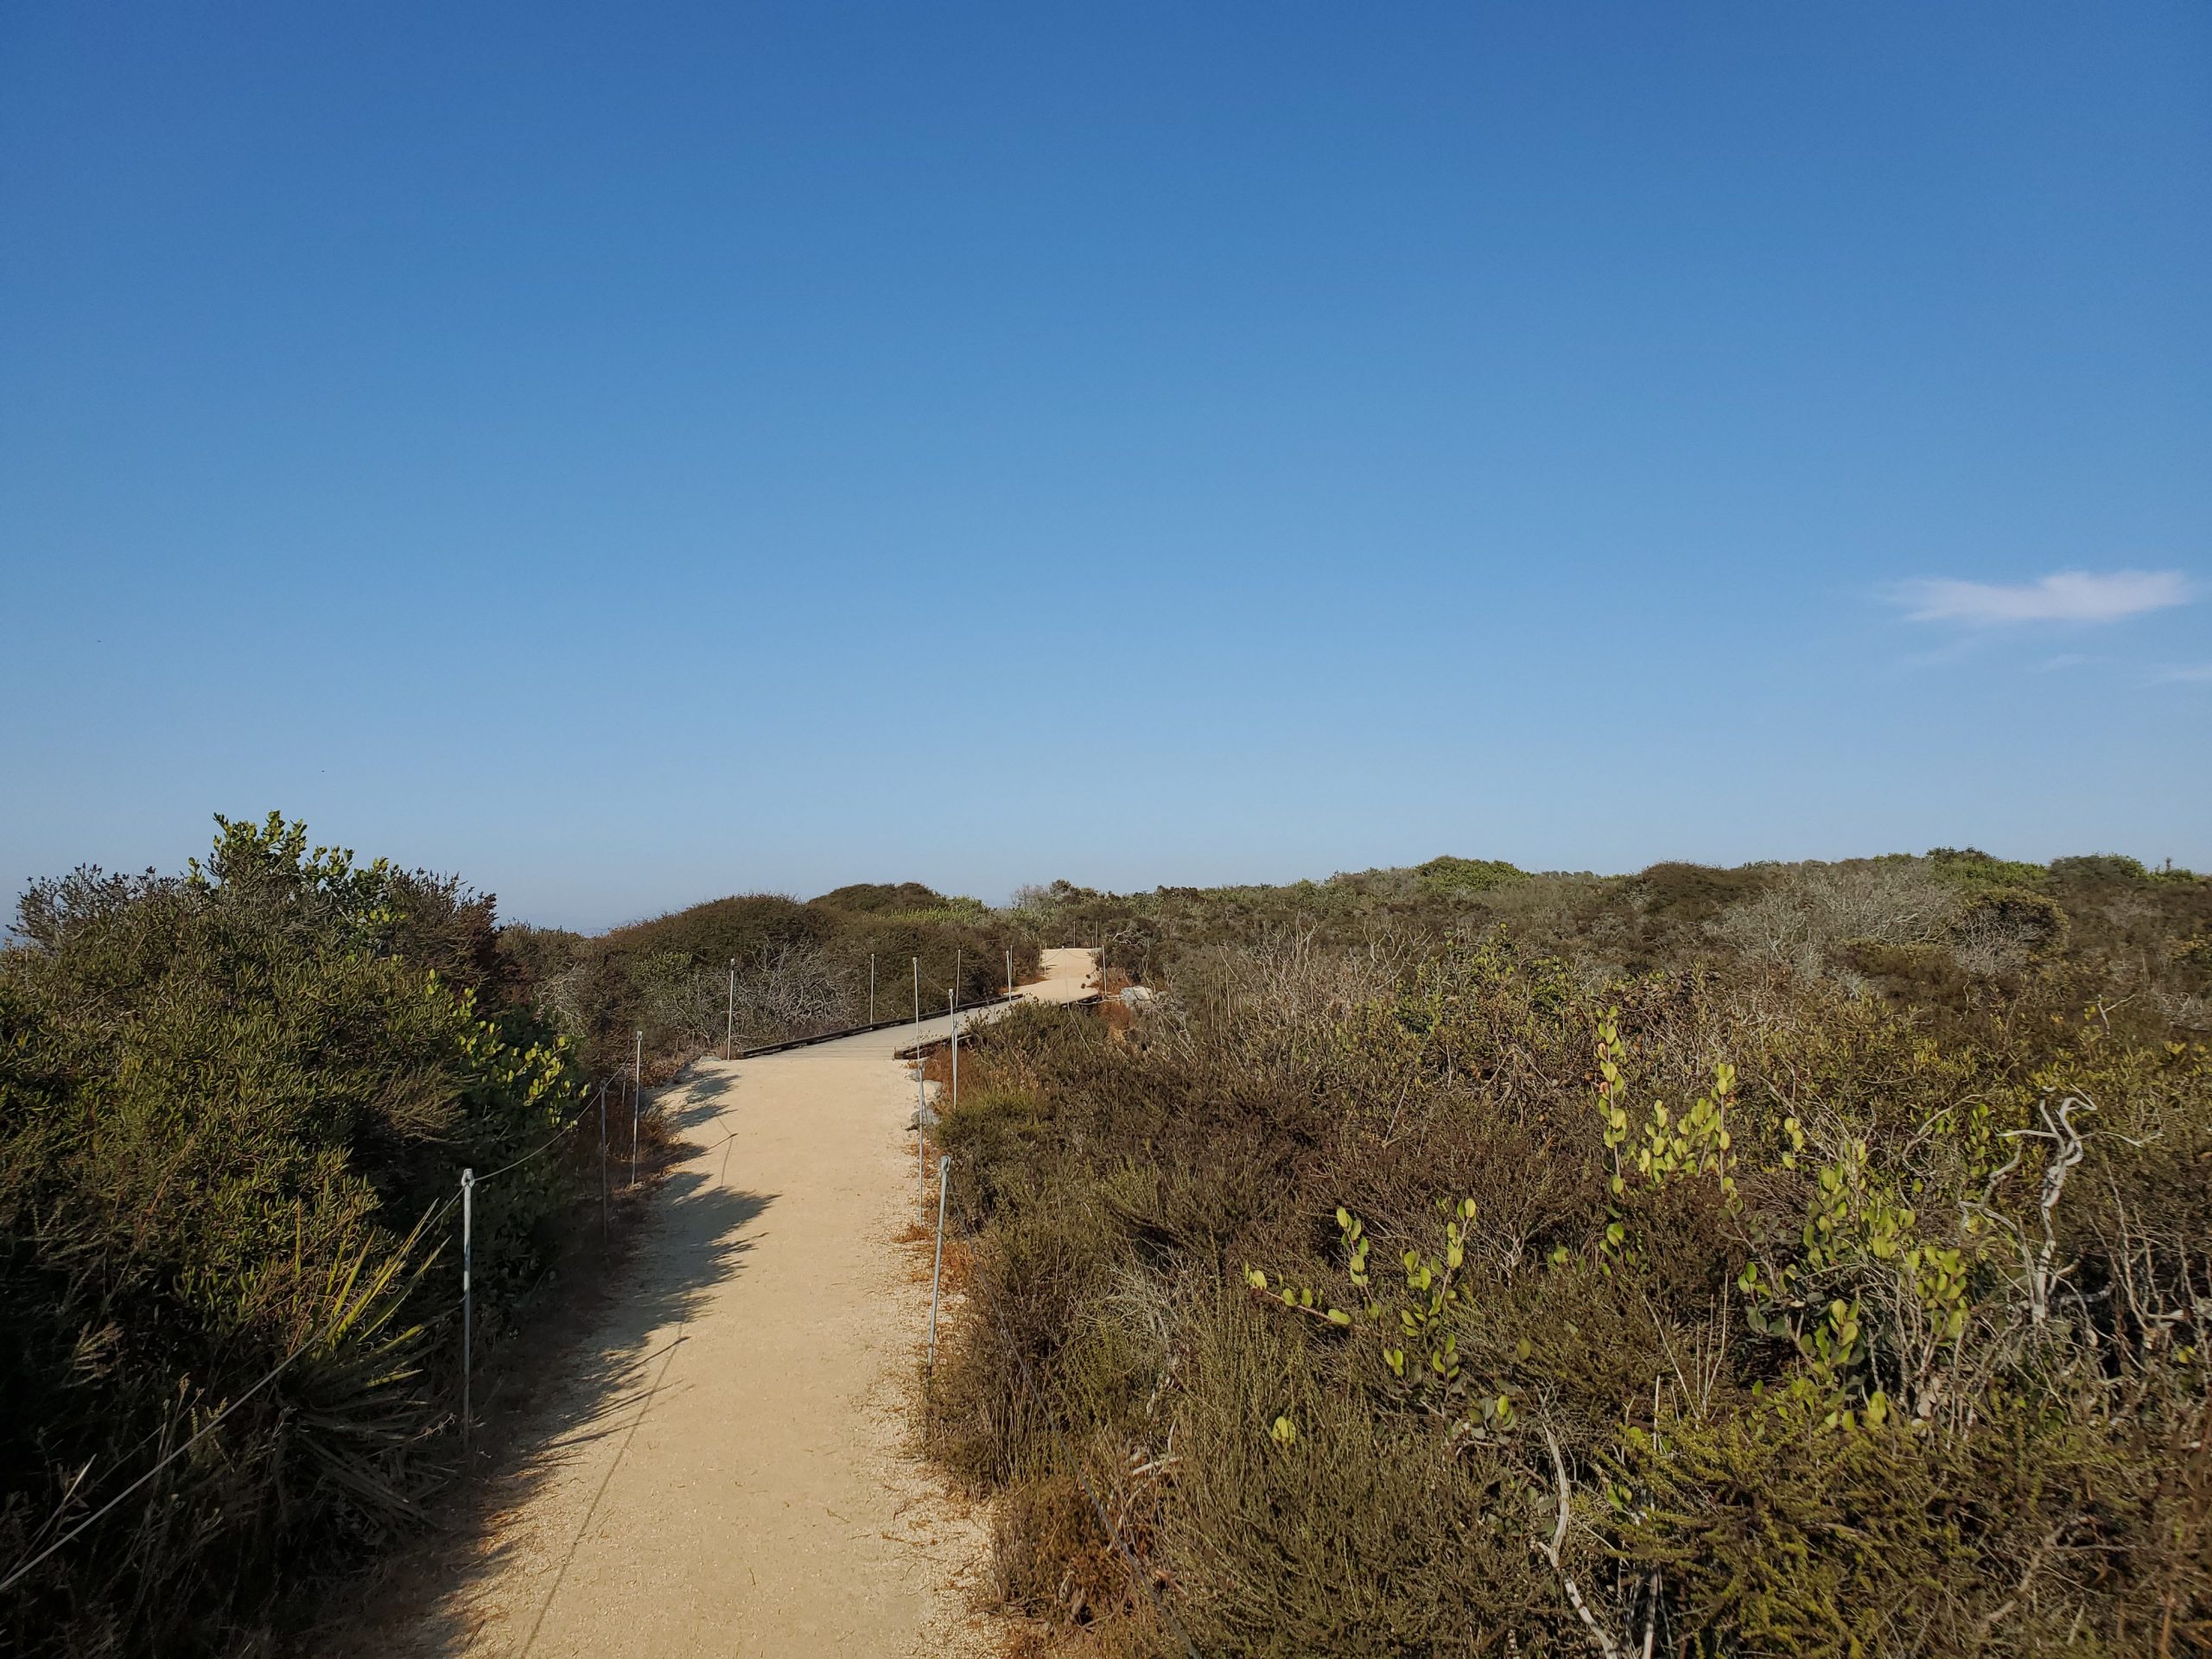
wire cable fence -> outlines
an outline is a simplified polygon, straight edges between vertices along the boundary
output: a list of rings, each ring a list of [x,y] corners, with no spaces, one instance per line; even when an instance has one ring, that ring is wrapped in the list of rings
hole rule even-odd
[[[406,1252],[457,1207],[461,1217],[462,1281],[459,1300],[448,1312],[461,1313],[462,1325],[461,1431],[466,1457],[472,1418],[473,1266],[473,1212],[475,1191],[535,1161],[562,1147],[596,1110],[601,1122],[601,1192],[603,1229],[606,1224],[606,1101],[618,1080],[635,1083],[634,1073],[626,1072],[601,1081],[595,1093],[587,1086],[585,1103],[550,1137],[483,1176],[465,1166],[460,1173],[458,1197],[435,1200],[400,1248]],[[96,1509],[0,1575],[0,1595],[6,1592],[111,1515],[215,1433],[243,1407],[260,1395],[301,1359],[356,1318],[373,1288],[357,1299],[346,1298],[276,1363],[224,1404],[207,1421]],[[31,1535],[35,1540],[60,1525],[79,1499],[73,1486],[51,1516]]]
[[[0,1580],[0,1594],[4,1592],[100,1521],[207,1437],[249,1400],[258,1394],[317,1342],[334,1331],[347,1317],[348,1310],[342,1308],[296,1346],[279,1363],[219,1410],[203,1427],[162,1457],[133,1482],[46,1548],[19,1563]],[[66,1504],[39,1529],[41,1533],[52,1527],[67,1510]]]

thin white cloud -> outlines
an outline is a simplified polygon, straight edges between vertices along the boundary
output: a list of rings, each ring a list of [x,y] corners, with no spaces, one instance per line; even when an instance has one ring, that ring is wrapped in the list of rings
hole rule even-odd
[[[2158,670],[2152,677],[2158,683],[2212,683],[2212,662],[2192,664],[2169,665]]]
[[[2056,573],[2024,584],[1992,584],[1944,578],[1923,578],[1896,584],[1885,597],[1905,609],[1905,620],[1918,622],[1947,622],[1977,627],[2038,622],[2109,622],[2189,602],[2189,584],[2181,571],[2124,571],[2101,574],[2078,571]]]

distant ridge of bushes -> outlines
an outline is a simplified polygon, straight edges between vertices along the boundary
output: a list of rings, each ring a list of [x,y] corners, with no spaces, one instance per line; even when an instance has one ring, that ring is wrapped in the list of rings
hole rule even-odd
[[[1878,992],[1928,1001],[1943,964],[1969,960],[1974,972],[2016,969],[2054,952],[2081,962],[2133,960],[2152,995],[2201,995],[2189,975],[2172,971],[2172,940],[2212,926],[2212,882],[2186,869],[2153,868],[2124,855],[2063,857],[2045,865],[2000,859],[1974,849],[1937,848],[1923,856],[1893,855],[1830,862],[1758,862],[1731,868],[1668,861],[1628,874],[1525,871],[1502,861],[1442,856],[1410,868],[1374,869],[1276,886],[1173,887],[1118,895],[1060,881],[1021,889],[1014,911],[1039,938],[1062,944],[1104,944],[1116,969],[1143,980],[1168,975],[1185,956],[1292,930],[1324,946],[1391,936],[1436,941],[1498,927],[1521,945],[1609,975],[1794,951],[1802,963]]]
[[[732,968],[735,973],[735,1039],[742,1047],[855,1026],[870,1018],[870,959],[875,974],[874,1014],[884,1020],[912,1014],[918,982],[923,1014],[941,1012],[956,982],[963,1006],[988,999],[1003,988],[1009,951],[1017,980],[1034,975],[1039,958],[1036,931],[971,899],[946,896],[918,883],[849,885],[806,902],[780,894],[738,895],[709,900],[593,937],[552,930],[508,930],[503,940],[537,1002],[574,1034],[590,1063],[616,1068],[626,1062],[634,1033],[643,1030],[648,1054],[663,1071],[724,1045],[730,1026]]]

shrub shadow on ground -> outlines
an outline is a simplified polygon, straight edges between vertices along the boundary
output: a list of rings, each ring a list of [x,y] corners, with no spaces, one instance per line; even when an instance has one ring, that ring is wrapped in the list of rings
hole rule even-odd
[[[721,1161],[706,1161],[729,1140],[717,1121],[732,1102],[721,1078],[690,1078],[671,1089],[659,1106],[658,1145],[645,1148],[649,1183],[615,1201],[622,1211],[613,1249],[596,1256],[583,1251],[557,1307],[501,1355],[480,1406],[473,1478],[452,1492],[427,1535],[335,1598],[324,1622],[296,1640],[292,1650],[348,1659],[372,1654],[425,1659],[467,1652],[476,1632],[470,1592],[508,1567],[514,1544],[493,1542],[500,1517],[520,1510],[569,1464],[612,1440],[622,1443],[607,1470],[610,1479],[635,1428],[673,1389],[660,1385],[686,1325],[709,1291],[743,1270],[753,1226],[778,1196],[726,1186]],[[536,1624],[559,1589],[569,1557],[592,1522],[597,1496],[560,1550],[545,1589],[513,1634],[515,1653],[529,1653]],[[626,1171],[626,1143],[613,1166],[618,1179]]]

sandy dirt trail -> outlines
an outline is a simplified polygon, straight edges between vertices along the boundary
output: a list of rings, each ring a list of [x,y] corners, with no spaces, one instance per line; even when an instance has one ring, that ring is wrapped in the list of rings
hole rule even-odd
[[[839,1656],[843,1659],[989,1651],[988,1627],[969,1608],[988,1547],[983,1517],[952,1502],[912,1454],[912,1388],[927,1319],[927,1285],[917,1287],[912,1249],[895,1242],[918,1215],[913,1072],[893,1052],[945,1027],[944,1019],[757,1058],[702,1062],[659,1102],[697,1154],[675,1169],[659,1196],[628,1286],[585,1357],[536,1455],[505,1479],[512,1493],[468,1573],[432,1610],[416,1650],[468,1656]],[[1089,950],[1047,951],[1044,979],[1027,992],[1052,1001],[1081,996],[1095,965]]]

